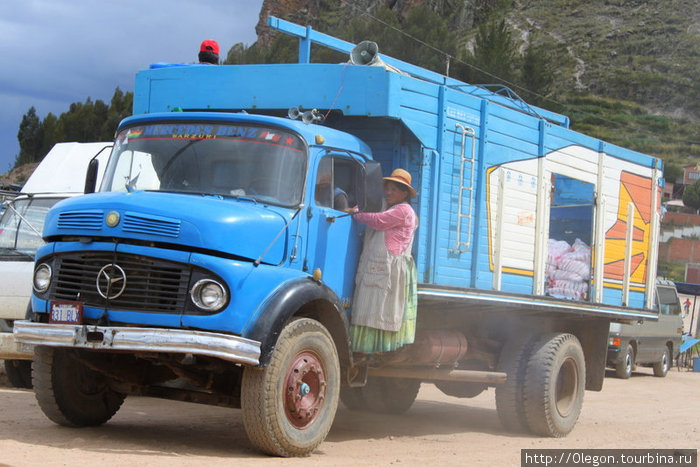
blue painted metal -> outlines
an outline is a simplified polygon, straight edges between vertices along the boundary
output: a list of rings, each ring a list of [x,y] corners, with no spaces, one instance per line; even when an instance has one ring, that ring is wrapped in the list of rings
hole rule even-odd
[[[550,111],[532,106],[525,102],[511,90],[501,84],[495,92],[484,86],[468,84],[460,81],[420,67],[382,54],[378,54],[379,58],[389,65],[403,72],[426,81],[447,86],[451,88],[476,95],[488,100],[496,102],[551,121],[568,128],[570,122],[568,117],[554,113]],[[349,54],[355,45],[328,35],[314,31],[310,27],[304,28],[295,24],[270,15],[267,21],[267,25],[272,28],[296,37],[300,38],[300,46],[299,63],[308,63],[309,55],[307,50],[312,42],[339,52]]]

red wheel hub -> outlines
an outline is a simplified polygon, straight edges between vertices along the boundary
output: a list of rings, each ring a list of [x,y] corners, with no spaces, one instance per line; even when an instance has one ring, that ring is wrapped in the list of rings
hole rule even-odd
[[[314,353],[306,351],[298,354],[290,366],[285,379],[286,385],[284,407],[287,418],[296,428],[304,428],[311,424],[322,410],[325,399],[326,382],[322,364],[319,359]]]

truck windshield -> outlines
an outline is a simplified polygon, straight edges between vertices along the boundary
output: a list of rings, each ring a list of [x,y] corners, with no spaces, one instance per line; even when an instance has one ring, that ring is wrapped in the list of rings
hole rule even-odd
[[[63,198],[35,198],[29,197],[16,199],[8,204],[0,220],[0,254],[5,255],[33,256],[38,248],[44,244],[41,235],[46,215],[51,207]]]
[[[101,191],[130,191],[139,190],[219,195],[229,197],[245,197],[268,203],[291,207],[298,205],[302,199],[307,156],[306,146],[298,136],[278,128],[247,125],[236,125],[217,122],[153,123],[129,127],[119,132],[105,175]]]

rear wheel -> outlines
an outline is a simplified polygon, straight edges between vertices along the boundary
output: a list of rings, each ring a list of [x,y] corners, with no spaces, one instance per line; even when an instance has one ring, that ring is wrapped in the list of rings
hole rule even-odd
[[[39,346],[36,347],[32,366],[34,379],[34,391],[40,407],[46,416],[57,424],[74,427],[95,426],[105,423],[117,412],[126,396],[111,389],[105,376],[89,368],[77,358],[74,350]]]
[[[11,385],[16,388],[31,389],[32,387],[31,364],[31,360],[5,360],[4,365],[6,374]]]
[[[325,327],[315,320],[303,318],[293,321],[282,330],[268,365],[264,368],[245,367],[243,375],[241,394],[241,404],[244,426],[251,442],[257,449],[269,454],[287,457],[309,455],[325,438],[333,422],[339,398],[340,374],[338,355],[332,339]]]
[[[671,365],[670,348],[666,347],[659,361],[653,365],[653,370],[654,376],[659,377],[664,377],[666,376]]]
[[[580,342],[573,334],[546,334],[533,345],[531,355],[528,361],[523,391],[524,399],[525,419],[531,431],[544,436],[561,437],[569,433],[575,425],[581,412],[585,387],[585,360]]]
[[[622,359],[617,363],[615,368],[616,374],[619,378],[626,379],[630,378],[634,366],[635,354],[632,345],[628,345],[626,349],[625,353]]]
[[[529,355],[529,338],[516,338],[505,343],[499,357],[498,372],[505,372],[507,376],[506,382],[496,386],[495,397],[498,416],[502,426],[508,430],[518,432],[526,430],[524,411],[523,388],[526,368]]]

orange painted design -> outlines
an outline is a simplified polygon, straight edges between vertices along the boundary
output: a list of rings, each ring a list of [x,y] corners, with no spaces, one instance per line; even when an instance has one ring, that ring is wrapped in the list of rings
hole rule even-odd
[[[605,264],[605,278],[612,279],[623,280],[624,259]],[[639,253],[631,258],[631,267],[632,271],[635,271],[643,260],[645,255],[643,253]]]
[[[606,239],[610,240],[614,239],[619,240],[624,240],[626,236],[626,222],[622,220],[618,219],[616,223],[606,232]],[[643,241],[644,235],[644,230],[638,227],[633,227],[633,241]]]
[[[605,254],[604,279],[621,280],[623,276],[625,251],[625,241],[627,226],[627,207],[630,202],[633,206],[633,224],[631,268],[631,282],[641,284],[646,283],[646,271],[650,246],[651,230],[651,219],[652,179],[622,171],[620,177],[619,202],[616,222],[605,234]]]

